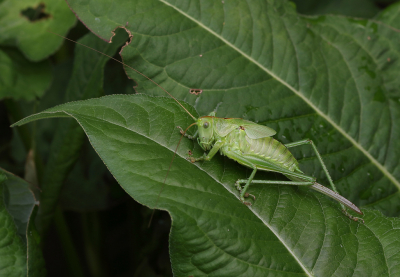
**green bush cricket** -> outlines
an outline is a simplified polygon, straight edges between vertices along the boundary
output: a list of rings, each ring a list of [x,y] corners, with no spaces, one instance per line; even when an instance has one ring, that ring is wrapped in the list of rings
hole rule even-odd
[[[345,215],[355,221],[359,221],[363,222],[363,219],[350,215],[345,208],[347,207],[359,214],[363,215],[360,209],[355,205],[345,198],[339,195],[331,177],[317,149],[312,140],[306,139],[284,145],[280,142],[272,138],[276,131],[266,126],[256,124],[256,123],[239,118],[222,118],[216,117],[214,111],[207,116],[203,116],[196,120],[192,115],[196,122],[190,126],[197,125],[198,129],[193,136],[188,135],[179,127],[182,135],[190,139],[197,139],[198,143],[205,152],[203,156],[198,158],[190,157],[187,159],[193,163],[199,161],[209,161],[218,151],[222,154],[253,170],[248,179],[240,179],[234,184],[239,192],[241,202],[250,206],[251,202],[246,202],[245,198],[249,196],[256,197],[246,192],[251,183],[266,184],[301,185],[306,185],[338,201],[340,204]],[[304,174],[298,166],[298,162],[291,153],[288,148],[309,144],[312,147],[333,189],[331,190],[324,186],[316,182],[316,178]],[[281,173],[292,181],[280,181],[258,180],[253,180],[257,170]]]
[[[255,196],[251,195],[247,191],[251,183],[266,184],[293,185],[310,186],[311,188],[332,198],[339,202],[343,212],[346,216],[355,221],[365,222],[362,218],[355,217],[348,213],[346,207],[361,215],[364,215],[359,208],[351,202],[339,194],[328,171],[322,158],[312,140],[306,139],[292,143],[284,144],[272,138],[276,133],[276,131],[266,126],[261,125],[239,118],[220,118],[213,112],[206,116],[203,116],[197,119],[174,97],[168,91],[144,74],[116,59],[89,47],[91,49],[119,62],[147,79],[159,87],[172,98],[196,121],[184,130],[179,125],[180,133],[187,138],[192,140],[196,139],[201,148],[205,151],[203,156],[196,158],[190,156],[186,159],[193,163],[200,161],[210,161],[218,151],[229,158],[234,160],[242,165],[252,169],[251,175],[246,179],[240,179],[236,181],[235,186],[239,193],[239,198],[242,203],[248,206],[253,205],[244,199],[250,196],[255,200]],[[304,174],[298,166],[298,162],[289,150],[290,148],[302,145],[310,145],[314,151],[332,188],[332,190],[318,183],[314,177]],[[255,175],[258,170],[281,173],[291,181],[258,180],[254,180]],[[187,135],[186,130],[195,125],[199,128],[193,136]],[[189,93],[197,92],[196,94],[203,92],[199,89],[193,89]],[[174,158],[172,158],[171,163],[164,181],[164,185],[166,180]],[[174,157],[179,146],[180,140],[173,156]],[[83,46],[88,47],[82,44],[72,41]],[[157,209],[158,198],[155,205]]]

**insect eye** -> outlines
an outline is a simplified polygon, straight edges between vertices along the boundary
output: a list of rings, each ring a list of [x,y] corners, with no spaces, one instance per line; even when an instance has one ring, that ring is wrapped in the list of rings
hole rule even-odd
[[[204,128],[208,128],[209,127],[209,123],[207,122],[206,121],[203,125]]]

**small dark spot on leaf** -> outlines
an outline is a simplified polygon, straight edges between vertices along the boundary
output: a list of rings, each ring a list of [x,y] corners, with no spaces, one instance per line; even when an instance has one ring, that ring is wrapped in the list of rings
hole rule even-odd
[[[21,14],[27,18],[32,22],[39,21],[39,20],[46,19],[50,17],[50,14],[46,13],[45,10],[45,5],[44,3],[40,3],[37,7],[34,8],[30,7],[26,9],[21,11]]]
[[[245,127],[243,126],[239,126],[240,131],[241,130],[245,130]]]

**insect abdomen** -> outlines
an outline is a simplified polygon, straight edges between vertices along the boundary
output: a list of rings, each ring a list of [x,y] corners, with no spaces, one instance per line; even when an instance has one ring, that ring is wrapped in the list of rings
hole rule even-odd
[[[283,167],[293,172],[298,167],[298,163],[290,151],[280,142],[276,140],[271,137],[266,137],[258,139],[252,139],[247,136],[243,130],[239,130],[238,132],[231,132],[226,138],[226,142],[236,147],[245,155],[253,155],[266,160],[279,164]]]
[[[280,142],[270,137],[267,137],[259,139],[252,139],[246,136],[246,140],[248,145],[248,155],[251,152],[259,156],[264,158],[275,162],[280,164],[284,167],[292,171],[298,166],[298,162],[287,148]]]

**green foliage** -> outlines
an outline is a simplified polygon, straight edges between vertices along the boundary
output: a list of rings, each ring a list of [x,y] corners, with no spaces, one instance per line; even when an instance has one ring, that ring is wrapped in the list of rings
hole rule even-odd
[[[76,20],[72,13],[69,10],[67,5],[57,0],[45,0],[41,1],[23,0],[19,1],[5,0],[0,2],[0,44],[7,45],[17,46],[30,61],[39,61],[54,53],[62,44],[62,38],[52,35],[46,31],[51,31],[63,35],[75,24]]]
[[[7,49],[0,50],[0,67],[2,73],[0,77],[0,99],[2,98],[11,97],[15,99],[19,99],[32,100],[36,97],[42,97],[45,91],[49,87],[51,80],[51,76],[50,65],[48,61],[44,61],[37,63],[30,62],[17,51],[9,48]],[[25,85],[29,83],[29,86]]]
[[[132,201],[167,211],[173,221],[169,239],[169,251],[173,275],[179,276],[203,275],[226,276],[399,276],[400,154],[400,102],[399,81],[400,4],[394,4],[381,10],[371,1],[319,1],[317,7],[307,0],[298,5],[285,1],[144,1],[68,0],[68,4],[84,25],[94,33],[84,37],[81,42],[112,56],[126,39],[123,28],[132,35],[130,43],[121,50],[123,61],[155,81],[174,95],[196,116],[216,111],[218,116],[243,118],[272,128],[278,132],[274,137],[286,144],[309,137],[315,142],[341,194],[363,209],[365,224],[353,222],[342,214],[337,203],[322,195],[305,187],[251,185],[248,191],[257,197],[251,208],[240,203],[234,182],[249,175],[251,171],[219,154],[209,162],[191,164],[186,159],[189,148],[196,157],[202,155],[201,149],[191,141],[183,139],[158,202],[158,196],[180,136],[176,126],[186,127],[194,121],[180,106],[153,83],[125,66],[126,74],[136,82],[135,90],[142,94],[98,96],[131,92],[133,83],[128,81],[119,64],[106,64],[107,58],[78,46],[72,58],[67,45],[51,57],[55,67],[49,68],[49,61],[36,62],[52,54],[58,48],[59,38],[43,32],[48,29],[64,35],[73,22],[56,13],[49,2],[19,6],[10,0],[0,3],[0,59],[5,61],[0,67],[5,73],[0,78],[0,98],[5,98],[0,114],[19,126],[11,133],[7,123],[0,122],[1,132],[0,165],[41,187],[38,215],[26,214],[30,220],[23,230],[33,228],[34,218],[42,240],[51,237],[51,224],[54,220],[69,273],[76,275],[169,275],[169,267],[150,262],[153,253],[159,253],[160,226],[168,230],[161,213],[157,213],[151,229],[145,229],[151,213]],[[119,248],[117,263],[101,251],[109,242],[107,235],[124,212],[114,212],[112,206],[129,200],[127,221],[132,224],[120,243],[132,248],[127,256]],[[15,255],[19,257],[18,270],[25,273],[27,251],[31,251],[37,267],[28,271],[28,276],[44,270],[40,247],[26,249],[17,223],[6,228],[15,238]],[[323,184],[329,184],[310,146],[290,149],[305,173],[315,176]],[[277,174],[257,173],[256,179],[285,179]],[[78,25],[70,36],[77,37],[82,34],[82,25]],[[18,21],[15,9],[31,20]],[[39,98],[34,105],[15,100]],[[202,89],[201,95],[189,94],[190,89]],[[80,211],[74,215],[62,213],[62,209]],[[38,245],[39,235],[33,231],[32,241]],[[297,11],[307,14],[340,14],[310,16],[300,15]],[[28,36],[35,28],[40,28],[37,36]],[[20,80],[26,80],[29,90],[24,90]],[[0,216],[14,217],[4,209]],[[58,119],[36,121],[36,119],[63,117]],[[28,161],[24,170],[24,160],[29,150]],[[342,15],[360,16],[367,19],[347,17]],[[122,28],[113,38],[113,30]],[[112,180],[110,172],[123,190]],[[108,210],[105,217],[99,209]],[[83,240],[83,246],[73,247]],[[81,224],[74,223],[78,217]]]
[[[45,274],[43,257],[39,247],[39,238],[34,225],[31,220],[35,204],[35,200],[27,182],[20,178],[15,176],[4,170],[0,169],[0,220],[1,224],[0,239],[0,274],[6,276],[24,276],[28,271],[30,276],[42,276]]]

